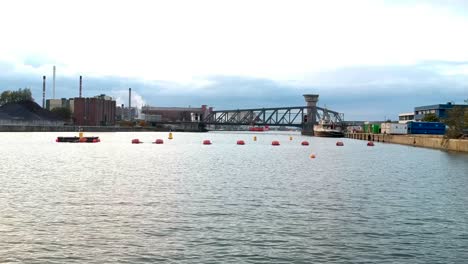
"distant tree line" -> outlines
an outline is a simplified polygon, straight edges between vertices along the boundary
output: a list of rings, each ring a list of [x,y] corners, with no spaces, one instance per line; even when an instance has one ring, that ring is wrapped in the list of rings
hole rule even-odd
[[[31,90],[27,88],[23,89],[19,89],[18,91],[13,91],[7,90],[1,93],[0,98],[0,106],[3,106],[4,104],[13,103],[17,103],[23,101],[34,101],[32,95]]]

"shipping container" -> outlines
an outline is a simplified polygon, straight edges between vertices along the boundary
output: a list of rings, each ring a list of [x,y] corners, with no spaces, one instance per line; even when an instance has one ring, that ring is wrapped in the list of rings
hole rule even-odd
[[[370,133],[370,128],[369,130],[370,125],[368,124],[364,124],[362,127],[362,132],[365,133]]]
[[[380,134],[381,129],[379,124],[372,124],[371,127],[371,133],[376,134]]]
[[[406,124],[398,123],[382,123],[381,126],[381,133],[384,134],[407,134],[408,132],[407,126]]]
[[[445,130],[446,128],[445,124],[444,124],[440,122],[409,122],[407,123],[408,127],[408,134],[430,134],[441,135],[445,134]]]

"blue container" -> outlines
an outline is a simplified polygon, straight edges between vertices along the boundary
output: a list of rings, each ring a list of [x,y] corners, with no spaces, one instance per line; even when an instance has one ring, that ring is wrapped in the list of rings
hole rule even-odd
[[[445,124],[444,124],[440,122],[409,122],[407,123],[408,129],[408,134],[430,134],[441,135],[445,134]]]

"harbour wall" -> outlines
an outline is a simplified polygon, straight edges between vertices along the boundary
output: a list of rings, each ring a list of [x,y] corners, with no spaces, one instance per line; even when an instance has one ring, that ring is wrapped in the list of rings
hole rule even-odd
[[[468,153],[468,140],[464,139],[446,139],[442,136],[436,135],[398,135],[382,134],[360,133],[346,133],[345,137],[354,139],[370,141],[379,142],[392,143],[422,147],[437,149],[447,150],[452,151],[464,152]]]
[[[157,132],[166,132],[170,131],[179,132],[204,132],[199,129],[198,126],[188,126],[166,127],[131,127],[109,126],[50,126],[18,125],[0,125],[0,132],[77,132],[81,131],[88,132],[148,132],[152,131]]]

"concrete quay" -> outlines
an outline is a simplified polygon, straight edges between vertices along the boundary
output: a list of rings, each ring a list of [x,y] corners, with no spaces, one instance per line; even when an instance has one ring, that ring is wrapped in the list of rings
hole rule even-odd
[[[407,145],[451,151],[464,152],[468,153],[468,140],[464,139],[446,139],[442,136],[436,135],[398,135],[382,134],[360,133],[346,133],[345,137],[353,139],[380,142],[400,144]]]

